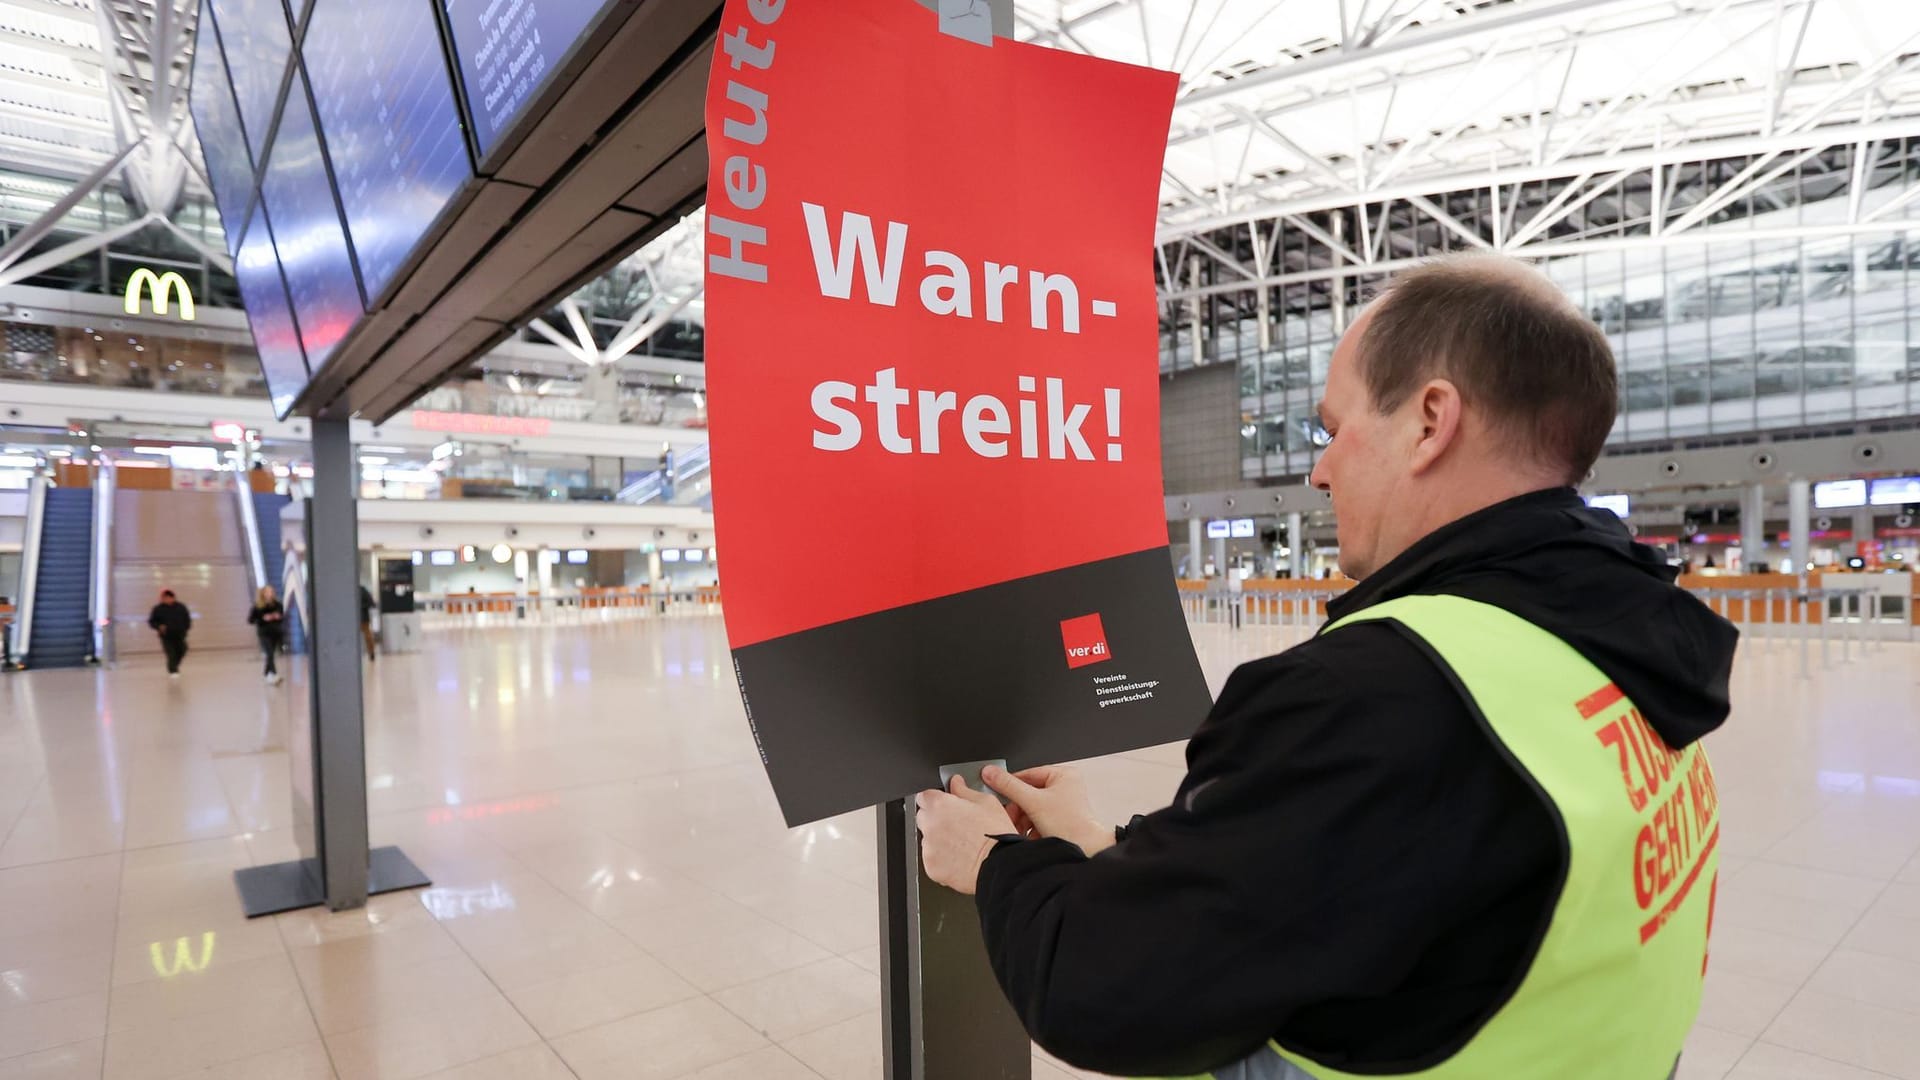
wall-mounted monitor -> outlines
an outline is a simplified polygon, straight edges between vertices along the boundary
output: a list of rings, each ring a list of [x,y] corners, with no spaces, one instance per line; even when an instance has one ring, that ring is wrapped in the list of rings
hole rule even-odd
[[[681,549],[662,549],[659,554],[662,562],[671,563],[676,563],[681,561],[682,556]]]
[[[345,0],[319,0],[300,46],[353,250],[368,301],[377,302],[427,231],[473,174],[435,13],[429,3],[352,3]]]
[[[435,550],[430,553],[430,564],[437,567],[443,567],[456,565],[457,559],[456,551],[448,550]]]
[[[1867,481],[1860,479],[1850,479],[1817,483],[1813,485],[1813,505],[1820,509],[1839,509],[1860,507],[1867,504],[1868,490]]]
[[[588,562],[588,552],[583,549],[573,549],[566,553],[566,562],[573,565],[580,565]]]
[[[1230,522],[1230,538],[1251,538],[1255,536],[1256,532],[1254,519],[1235,519]]]
[[[685,553],[685,562],[704,562],[706,553],[703,549],[686,549]]]
[[[1210,520],[1206,523],[1206,536],[1210,539],[1222,539],[1231,537],[1231,522],[1224,519]]]
[[[513,124],[608,5],[607,0],[442,0],[452,35],[478,151],[484,158]]]
[[[1909,504],[1920,504],[1920,476],[1875,479],[1871,481],[1869,487],[1869,503],[1875,506],[1901,506]]]
[[[1620,518],[1625,519],[1630,513],[1630,497],[1625,494],[1600,494],[1586,497],[1585,502],[1591,508],[1608,510]]]

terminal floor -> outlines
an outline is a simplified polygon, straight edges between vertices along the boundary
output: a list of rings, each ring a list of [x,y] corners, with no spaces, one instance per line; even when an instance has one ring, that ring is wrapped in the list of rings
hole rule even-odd
[[[0,677],[0,1080],[61,1077],[537,1080],[675,1077],[856,1080],[880,1075],[874,857],[870,811],[790,831],[780,823],[740,710],[717,619],[689,619],[558,629],[433,632],[423,653],[384,658],[370,669],[368,748],[373,841],[400,844],[435,880],[431,889],[377,898],[358,913],[300,912],[248,923],[239,913],[230,871],[296,856],[289,827],[287,719],[305,700],[299,684],[263,687],[248,655],[193,654],[177,683],[148,661],[108,671],[46,671]],[[1690,1079],[1859,1080],[1920,1075],[1920,645],[1891,645],[1800,675],[1793,647],[1748,645],[1739,664],[1735,721],[1711,742],[1723,794],[1726,853],[1706,1005],[1680,1075]],[[1163,747],[1089,763],[1101,810],[1116,820],[1166,799],[1180,776],[1179,747]],[[1215,687],[1234,663],[1286,643],[1280,629],[1195,629]],[[1053,1080],[1072,1073],[1040,1056],[1034,1074]]]

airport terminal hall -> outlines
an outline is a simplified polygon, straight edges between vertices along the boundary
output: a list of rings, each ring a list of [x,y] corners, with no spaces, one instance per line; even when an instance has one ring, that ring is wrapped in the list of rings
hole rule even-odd
[[[1920,0],[0,0],[0,1080],[1920,1080]]]

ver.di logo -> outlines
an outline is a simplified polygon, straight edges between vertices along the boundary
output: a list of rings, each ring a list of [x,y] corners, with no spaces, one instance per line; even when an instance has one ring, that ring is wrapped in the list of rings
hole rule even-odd
[[[1107,642],[1100,614],[1095,613],[1065,620],[1060,623],[1067,664],[1070,669],[1110,660],[1112,655]]]

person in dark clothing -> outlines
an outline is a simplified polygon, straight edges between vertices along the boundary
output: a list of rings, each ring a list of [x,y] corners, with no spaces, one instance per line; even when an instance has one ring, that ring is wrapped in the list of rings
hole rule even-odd
[[[1572,487],[1596,460],[1616,409],[1614,364],[1605,341],[1542,277],[1505,259],[1443,260],[1401,278],[1349,330],[1334,357],[1321,414],[1332,439],[1311,480],[1336,498],[1342,569],[1359,583],[1329,606],[1329,627],[1301,646],[1236,669],[1186,749],[1187,772],[1170,805],[1118,829],[1095,820],[1074,769],[987,770],[985,780],[1012,803],[958,785],[918,796],[923,862],[934,880],[974,895],[996,978],[1036,1041],[1071,1065],[1122,1075],[1310,1077],[1320,1070],[1395,1077],[1462,1060],[1482,1037],[1582,1042],[1602,1021],[1573,1011],[1525,1037],[1496,1022],[1522,990],[1562,905],[1572,853],[1558,804],[1490,729],[1474,698],[1433,646],[1395,619],[1331,624],[1408,597],[1455,597],[1490,605],[1558,638],[1612,682],[1675,756],[1721,725],[1728,713],[1735,628],[1674,584],[1675,571],[1610,512],[1588,509]],[[1638,1076],[1597,1064],[1534,1072],[1561,1080],[1663,1080],[1674,1069],[1689,1010]],[[1712,884],[1703,879],[1684,908],[1703,944]],[[1693,954],[1661,977],[1691,981],[1696,1010],[1701,958]],[[1609,813],[1630,813],[1616,785],[1602,803]],[[1560,713],[1541,710],[1540,723],[1565,724]]]
[[[248,623],[255,627],[257,638],[265,658],[264,675],[268,684],[277,684],[280,680],[275,658],[285,642],[285,610],[272,586],[262,586],[248,615]]]
[[[375,634],[372,625],[372,615],[377,603],[365,585],[359,585],[359,619],[361,634],[369,662],[377,659]]]
[[[178,678],[181,663],[187,652],[187,640],[192,621],[190,613],[170,589],[160,593],[159,603],[151,610],[147,625],[157,632],[166,659],[168,675],[173,678]]]

